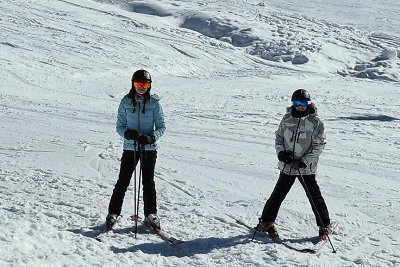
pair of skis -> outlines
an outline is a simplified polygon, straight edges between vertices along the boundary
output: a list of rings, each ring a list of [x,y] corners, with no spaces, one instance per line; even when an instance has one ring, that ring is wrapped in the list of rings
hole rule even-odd
[[[327,240],[321,240],[312,246],[310,247],[301,247],[297,246],[289,241],[281,238],[280,237],[272,238],[269,237],[267,233],[258,232],[261,236],[270,238],[273,242],[280,244],[290,249],[303,253],[308,253],[315,254],[323,247]],[[156,229],[148,224],[138,216],[132,215],[131,218],[132,221],[135,221],[143,225],[151,233],[158,236],[162,240],[171,246],[176,246],[185,242],[172,236],[168,234],[164,231],[160,229]],[[250,226],[241,220],[228,216],[235,220],[236,223],[246,228],[250,231],[256,231],[255,227]],[[106,229],[105,233],[103,233],[95,237],[94,238],[102,243],[102,234],[106,234],[113,229],[110,229]],[[332,230],[335,230],[338,224],[336,221],[332,225]]]
[[[310,247],[300,247],[293,244],[287,240],[283,239],[279,238],[281,237],[271,238],[267,233],[261,232],[257,232],[264,237],[266,237],[270,238],[273,242],[284,245],[286,247],[293,250],[298,251],[296,252],[307,253],[316,254],[328,241],[327,239],[321,240],[312,246]],[[250,226],[244,222],[238,219],[233,218],[237,224],[241,225],[245,227],[249,230],[253,232],[256,231],[255,227]],[[332,225],[332,230],[333,230],[337,227],[338,223],[334,222]],[[332,251],[336,253],[336,250]]]
[[[169,245],[174,246],[184,243],[184,241],[176,238],[168,234],[164,231],[161,229],[156,229],[152,227],[146,223],[140,218],[135,219],[134,216],[131,216],[131,219],[143,225],[150,233],[155,235],[165,242]],[[105,226],[104,230],[100,233],[92,238],[100,242],[104,242],[104,238],[110,234],[113,230],[113,227],[109,227]]]

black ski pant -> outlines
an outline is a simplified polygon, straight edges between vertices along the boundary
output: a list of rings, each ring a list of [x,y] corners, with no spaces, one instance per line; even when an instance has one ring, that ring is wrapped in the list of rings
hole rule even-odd
[[[281,172],[279,178],[271,195],[267,201],[264,207],[263,212],[261,217],[263,221],[268,222],[274,222],[277,216],[280,207],[283,201],[290,190],[296,179],[297,175],[289,175]],[[328,210],[323,197],[322,196],[318,185],[315,178],[315,174],[311,175],[303,175],[304,181],[309,191],[318,212],[321,217],[322,221],[325,226],[330,224],[330,220]],[[321,224],[318,219],[316,212],[313,207],[310,200],[309,200],[314,212],[318,226]]]
[[[157,155],[157,151],[138,151],[124,150],[122,155],[119,176],[114,188],[110,201],[108,210],[109,214],[112,213],[120,215],[125,194],[130,183],[134,169],[138,163],[139,159],[141,160],[143,193],[144,211],[144,216],[157,213],[156,204],[156,193],[154,179],[155,166]]]

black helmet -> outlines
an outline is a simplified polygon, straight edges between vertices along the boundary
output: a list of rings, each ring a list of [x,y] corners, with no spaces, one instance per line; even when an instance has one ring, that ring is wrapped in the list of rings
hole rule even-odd
[[[304,89],[299,89],[297,90],[292,94],[291,101],[298,100],[311,100],[310,94]]]
[[[149,72],[145,70],[141,69],[142,70],[138,70],[133,74],[132,79],[132,81],[138,80],[141,81],[150,81],[151,83],[152,79],[151,81],[151,76]]]

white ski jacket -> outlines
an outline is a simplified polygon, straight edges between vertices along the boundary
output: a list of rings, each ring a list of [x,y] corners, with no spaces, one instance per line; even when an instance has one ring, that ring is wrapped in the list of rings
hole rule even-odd
[[[290,152],[294,159],[303,161],[307,166],[299,170],[302,175],[308,175],[316,173],[318,161],[326,143],[325,140],[324,125],[318,116],[316,107],[314,106],[311,110],[309,115],[299,118],[293,117],[291,113],[291,107],[287,107],[287,112],[282,119],[276,132],[275,145],[276,152],[277,154],[282,151],[286,151]],[[280,161],[278,167],[281,171],[289,175],[298,175],[298,171],[291,168],[291,164],[286,164]]]

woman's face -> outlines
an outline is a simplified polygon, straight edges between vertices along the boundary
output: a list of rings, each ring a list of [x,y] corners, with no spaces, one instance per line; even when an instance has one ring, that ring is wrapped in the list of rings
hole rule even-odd
[[[133,86],[136,92],[141,95],[145,94],[150,87],[151,86],[151,82],[149,81],[133,81]]]

